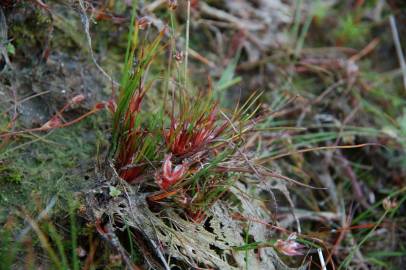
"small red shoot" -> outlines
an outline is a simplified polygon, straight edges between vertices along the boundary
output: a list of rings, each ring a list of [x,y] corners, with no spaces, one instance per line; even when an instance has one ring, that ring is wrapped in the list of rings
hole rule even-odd
[[[50,119],[50,120],[40,127],[41,130],[46,130],[55,128],[59,127],[62,123],[59,117],[57,116],[55,116]]]
[[[166,190],[179,181],[186,175],[188,169],[188,165],[184,163],[180,165],[176,165],[172,170],[171,154],[170,154],[165,157],[163,166],[162,173],[158,173],[156,177],[157,184],[163,189]]]
[[[71,99],[71,103],[74,104],[78,104],[85,100],[85,96],[82,94],[78,94],[80,95],[77,95]]]
[[[296,237],[296,235],[295,234],[291,234],[288,238],[287,240],[283,240],[279,239],[276,242],[274,246],[278,251],[287,256],[299,256],[303,255],[303,254],[302,250],[305,246],[295,241]]]
[[[227,126],[227,122],[218,127],[216,125],[217,106],[213,106],[209,114],[205,114],[203,113],[198,120],[194,123],[188,120],[183,121],[172,118],[169,130],[164,132],[165,141],[168,147],[173,154],[177,156],[182,156],[188,154],[193,154],[201,150],[205,146],[210,143],[222,133]]]

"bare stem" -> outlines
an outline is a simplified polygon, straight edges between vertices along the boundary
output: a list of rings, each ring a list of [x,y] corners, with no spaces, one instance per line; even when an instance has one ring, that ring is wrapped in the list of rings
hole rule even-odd
[[[406,64],[402,49],[398,32],[395,19],[393,15],[392,14],[389,18],[394,42],[396,49],[403,76],[403,82],[405,90],[406,92]]]
[[[191,7],[190,0],[188,0],[187,3],[187,12],[186,31],[186,35],[185,54],[185,64],[184,71],[185,89],[187,86],[187,77],[188,63],[189,45],[189,37],[190,19],[190,11]]]

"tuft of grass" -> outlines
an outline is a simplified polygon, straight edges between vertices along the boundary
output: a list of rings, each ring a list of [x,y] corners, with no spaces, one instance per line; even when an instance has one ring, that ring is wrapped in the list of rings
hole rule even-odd
[[[6,164],[0,164],[0,181],[3,182],[3,181],[10,184],[21,184],[21,183],[23,179],[23,175],[20,170],[19,170],[16,168],[7,166]]]
[[[369,29],[365,25],[363,22],[359,22],[355,20],[352,14],[349,14],[340,20],[336,32],[335,30],[335,35],[338,43],[344,44],[348,44],[357,45],[365,43],[365,38],[368,34]]]
[[[121,177],[127,181],[131,181],[142,172],[143,168],[139,167],[127,168],[134,163],[139,163],[153,157],[156,151],[154,150],[155,144],[153,136],[145,136],[142,126],[143,120],[140,112],[143,99],[146,93],[152,86],[152,82],[146,81],[146,73],[154,59],[162,48],[160,42],[164,34],[164,30],[149,44],[139,40],[140,21],[134,21],[135,16],[133,16],[129,33],[129,39],[119,93],[116,101],[111,102],[109,108],[113,114],[112,139],[110,150],[110,155],[114,158],[116,167]]]
[[[250,121],[256,113],[259,107],[255,105],[260,95],[254,94],[242,105],[237,107],[232,111],[222,111],[211,89],[198,92],[191,85],[191,81],[184,85],[185,80],[179,77],[177,82],[164,82],[165,87],[164,100],[171,95],[171,101],[165,102],[155,115],[148,115],[143,108],[143,101],[154,84],[154,80],[149,78],[148,71],[153,69],[154,64],[167,46],[162,44],[165,29],[151,39],[143,35],[143,19],[136,20],[133,14],[120,88],[116,97],[109,102],[108,107],[112,115],[112,137],[109,155],[119,176],[127,182],[140,184],[151,193],[149,200],[156,203],[173,205],[182,209],[194,220],[201,220],[205,211],[233,184],[228,175],[230,169],[220,169],[222,163],[233,162],[233,156],[243,140],[243,135],[252,128]],[[234,76],[231,71],[235,69],[235,65],[230,67],[229,74],[221,80],[219,85],[224,88]],[[169,63],[168,70],[178,75],[180,66],[173,62],[174,68]],[[167,74],[164,79],[171,80],[173,74]],[[170,47],[169,54],[174,53]],[[174,88],[169,90],[171,83]]]

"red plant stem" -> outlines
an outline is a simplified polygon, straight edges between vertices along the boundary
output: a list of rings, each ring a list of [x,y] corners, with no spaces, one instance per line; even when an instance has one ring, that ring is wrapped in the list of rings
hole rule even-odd
[[[159,201],[168,197],[174,195],[180,191],[180,189],[176,190],[167,192],[161,192],[157,194],[150,196],[148,196],[148,199],[155,202],[155,201]]]
[[[101,108],[93,108],[92,110],[71,121],[68,122],[57,126],[58,127],[49,128],[45,128],[41,127],[23,130],[21,131],[12,132],[1,134],[0,133],[0,138],[2,138],[10,136],[18,135],[31,132],[43,131],[47,131],[53,129],[59,128],[63,128],[71,125],[76,123],[93,114],[101,110]]]

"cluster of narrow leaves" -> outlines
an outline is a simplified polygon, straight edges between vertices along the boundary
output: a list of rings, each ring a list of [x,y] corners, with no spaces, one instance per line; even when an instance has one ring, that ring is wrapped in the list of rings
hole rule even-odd
[[[131,24],[133,26],[130,30],[123,74],[119,94],[115,101],[110,102],[109,108],[113,115],[113,122],[112,143],[110,153],[115,158],[115,166],[123,179],[130,182],[143,172],[145,166],[139,165],[143,161],[153,157],[155,153],[154,136],[151,137],[149,133],[142,127],[141,105],[146,92],[151,88],[152,82],[144,82],[145,73],[162,48],[160,43],[165,31],[160,32],[158,36],[151,42],[147,44],[139,41],[139,32],[142,27],[142,22],[133,20]]]
[[[119,93],[115,101],[110,103],[108,107],[113,114],[113,129],[110,156],[113,160],[115,168],[121,178],[130,183],[142,185],[144,190],[150,193],[149,200],[157,204],[172,204],[184,209],[188,216],[199,221],[204,215],[204,210],[208,207],[226,191],[232,178],[227,177],[228,170],[218,170],[220,164],[231,159],[242,141],[242,136],[248,129],[250,119],[255,112],[251,105],[256,101],[257,96],[253,96],[247,103],[231,112],[222,112],[209,89],[192,97],[185,89],[180,87],[172,93],[172,107],[167,111],[168,104],[164,104],[160,111],[155,114],[150,114],[143,109],[143,100],[148,90],[152,87],[154,80],[148,78],[147,71],[165,47],[161,42],[165,30],[159,33],[154,40],[148,42],[145,37],[141,42],[139,37],[140,23],[135,21],[131,30],[123,76]]]

